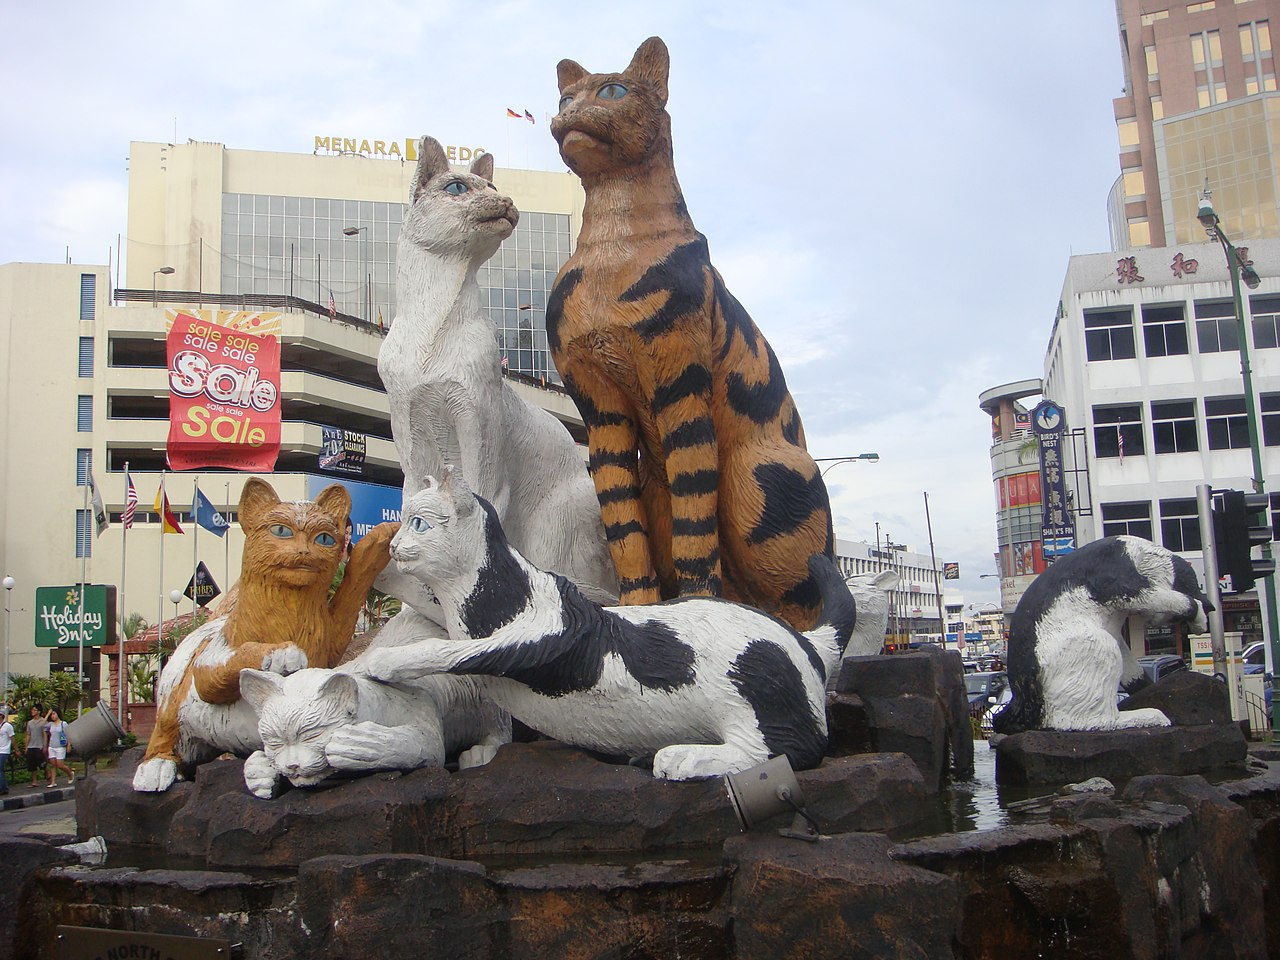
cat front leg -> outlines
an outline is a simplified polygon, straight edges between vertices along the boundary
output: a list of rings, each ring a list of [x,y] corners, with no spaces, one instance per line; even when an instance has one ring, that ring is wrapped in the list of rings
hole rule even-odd
[[[573,375],[566,374],[564,380],[566,388],[575,401],[587,428],[589,451],[588,467],[594,484],[610,552],[619,580],[619,602],[624,605],[655,603],[661,599],[647,520],[641,501],[641,480],[638,461],[639,435],[626,395],[599,372],[574,367]]]
[[[443,645],[448,641],[426,641],[391,647],[370,648],[360,657],[343,667],[346,671],[386,682],[395,683],[408,681],[432,674],[446,673],[460,662],[461,657],[448,651]]]
[[[245,762],[243,772],[246,786],[253,795],[264,799],[272,799],[282,787],[283,779],[274,765],[264,752],[259,750],[250,755]]]
[[[253,642],[238,646],[231,658],[224,664],[197,664],[192,670],[197,696],[207,704],[232,704],[240,699],[240,670],[245,669],[261,670],[282,675],[286,675],[308,667],[308,660],[305,652],[292,643],[276,645]]]
[[[371,721],[364,721],[339,728],[332,735],[325,749],[326,760],[334,769],[352,771],[391,770],[409,770],[427,766],[442,766],[445,758],[444,743],[438,719],[432,722],[387,726]]]

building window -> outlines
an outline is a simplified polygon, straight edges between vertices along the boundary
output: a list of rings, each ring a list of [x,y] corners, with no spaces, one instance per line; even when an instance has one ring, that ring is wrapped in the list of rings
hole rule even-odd
[[[1231,301],[1196,301],[1194,308],[1195,312],[1198,349],[1201,354],[1232,351],[1238,351],[1238,335],[1234,306]]]
[[[1183,304],[1142,307],[1142,321],[1145,351],[1148,358],[1181,355],[1187,355],[1189,351]]]
[[[81,274],[80,303],[80,321],[94,321],[96,314],[96,274]]]
[[[1169,11],[1166,9],[1146,13],[1141,15],[1141,24],[1148,27],[1157,21],[1169,18]]]
[[[79,337],[78,372],[78,377],[93,377],[93,337]]]
[[[1151,242],[1150,223],[1146,218],[1137,218],[1126,221],[1131,247],[1138,247],[1149,246]]]
[[[1260,397],[1260,411],[1261,429],[1264,445],[1271,446],[1280,446],[1280,393],[1263,393]]]
[[[1280,494],[1272,493],[1270,496],[1270,503],[1271,523],[1273,534],[1273,540],[1280,540]]]
[[[1249,448],[1249,441],[1245,401],[1243,396],[1205,398],[1205,415],[1209,450]]]
[[[1184,498],[1182,499],[1161,500],[1159,504],[1161,521],[1161,540],[1164,547],[1175,552],[1199,551],[1201,547],[1201,539],[1196,498]]]
[[[1252,317],[1252,327],[1255,349],[1275,348],[1280,346],[1280,297],[1269,296],[1265,297],[1250,297],[1250,310]]]
[[[1131,309],[1123,309],[1086,311],[1084,319],[1086,347],[1088,360],[1097,361],[1132,359],[1136,356]]]
[[[1146,64],[1148,82],[1152,82],[1159,79],[1159,70],[1156,46],[1152,45],[1144,45],[1144,52]]]
[[[1131,456],[1141,456],[1145,453],[1141,419],[1141,407],[1137,404],[1122,405],[1093,408],[1095,454],[1098,458]]]
[[[87,449],[77,449],[76,456],[76,486],[85,486],[88,482],[88,478],[91,468],[91,450]]]
[[[86,558],[91,557],[93,522],[92,510],[76,509],[76,558]]]
[[[1263,20],[1239,26],[1239,36],[1244,70],[1246,95],[1252,95],[1262,91],[1274,91],[1276,87],[1273,56],[1271,46],[1268,21]]]
[[[1103,520],[1103,536],[1129,535],[1151,540],[1153,531],[1151,516],[1151,503],[1146,501],[1102,504],[1101,508]]]
[[[1145,180],[1143,170],[1139,169],[1123,173],[1123,187],[1125,197],[1129,199],[1145,197]]]
[[[1117,121],[1117,126],[1119,145],[1123,148],[1136,147],[1139,143],[1139,130],[1138,125],[1135,119],[1131,118]]]
[[[1164,115],[1162,97],[1160,96],[1151,96],[1150,103],[1153,121],[1157,121],[1163,119]]]
[[[81,395],[77,397],[77,432],[92,432],[93,428],[93,409],[92,396]]]
[[[1154,453],[1159,454],[1193,452],[1198,451],[1198,442],[1195,417],[1194,400],[1151,401],[1151,413]]]
[[[1201,2],[1189,3],[1185,11],[1190,14],[1212,10],[1216,7],[1216,0],[1201,0]]]

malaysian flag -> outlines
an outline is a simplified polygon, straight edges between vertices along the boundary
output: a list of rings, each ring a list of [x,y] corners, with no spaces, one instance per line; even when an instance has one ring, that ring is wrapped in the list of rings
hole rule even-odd
[[[126,489],[125,508],[122,514],[121,519],[125,529],[129,529],[133,524],[134,517],[138,501],[138,496],[130,475],[126,469]]]

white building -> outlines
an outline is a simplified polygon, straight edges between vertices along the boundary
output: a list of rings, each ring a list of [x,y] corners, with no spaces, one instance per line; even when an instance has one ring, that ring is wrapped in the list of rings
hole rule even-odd
[[[865,542],[837,539],[835,546],[837,565],[846,578],[890,570],[898,575],[898,583],[890,596],[890,610],[886,641],[902,647],[912,640],[926,634],[935,638],[942,633],[943,618],[940,614],[938,600],[944,563],[940,557],[937,563],[937,580],[931,555],[916,553],[903,544],[895,544],[887,540],[878,545]]]

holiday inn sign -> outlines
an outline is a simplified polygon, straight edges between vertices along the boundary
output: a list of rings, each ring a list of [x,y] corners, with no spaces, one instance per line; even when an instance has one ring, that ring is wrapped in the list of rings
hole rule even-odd
[[[116,586],[88,584],[84,590],[83,605],[80,599],[80,585],[37,587],[35,595],[35,647],[74,647],[81,643],[86,647],[114,643],[116,636]]]

